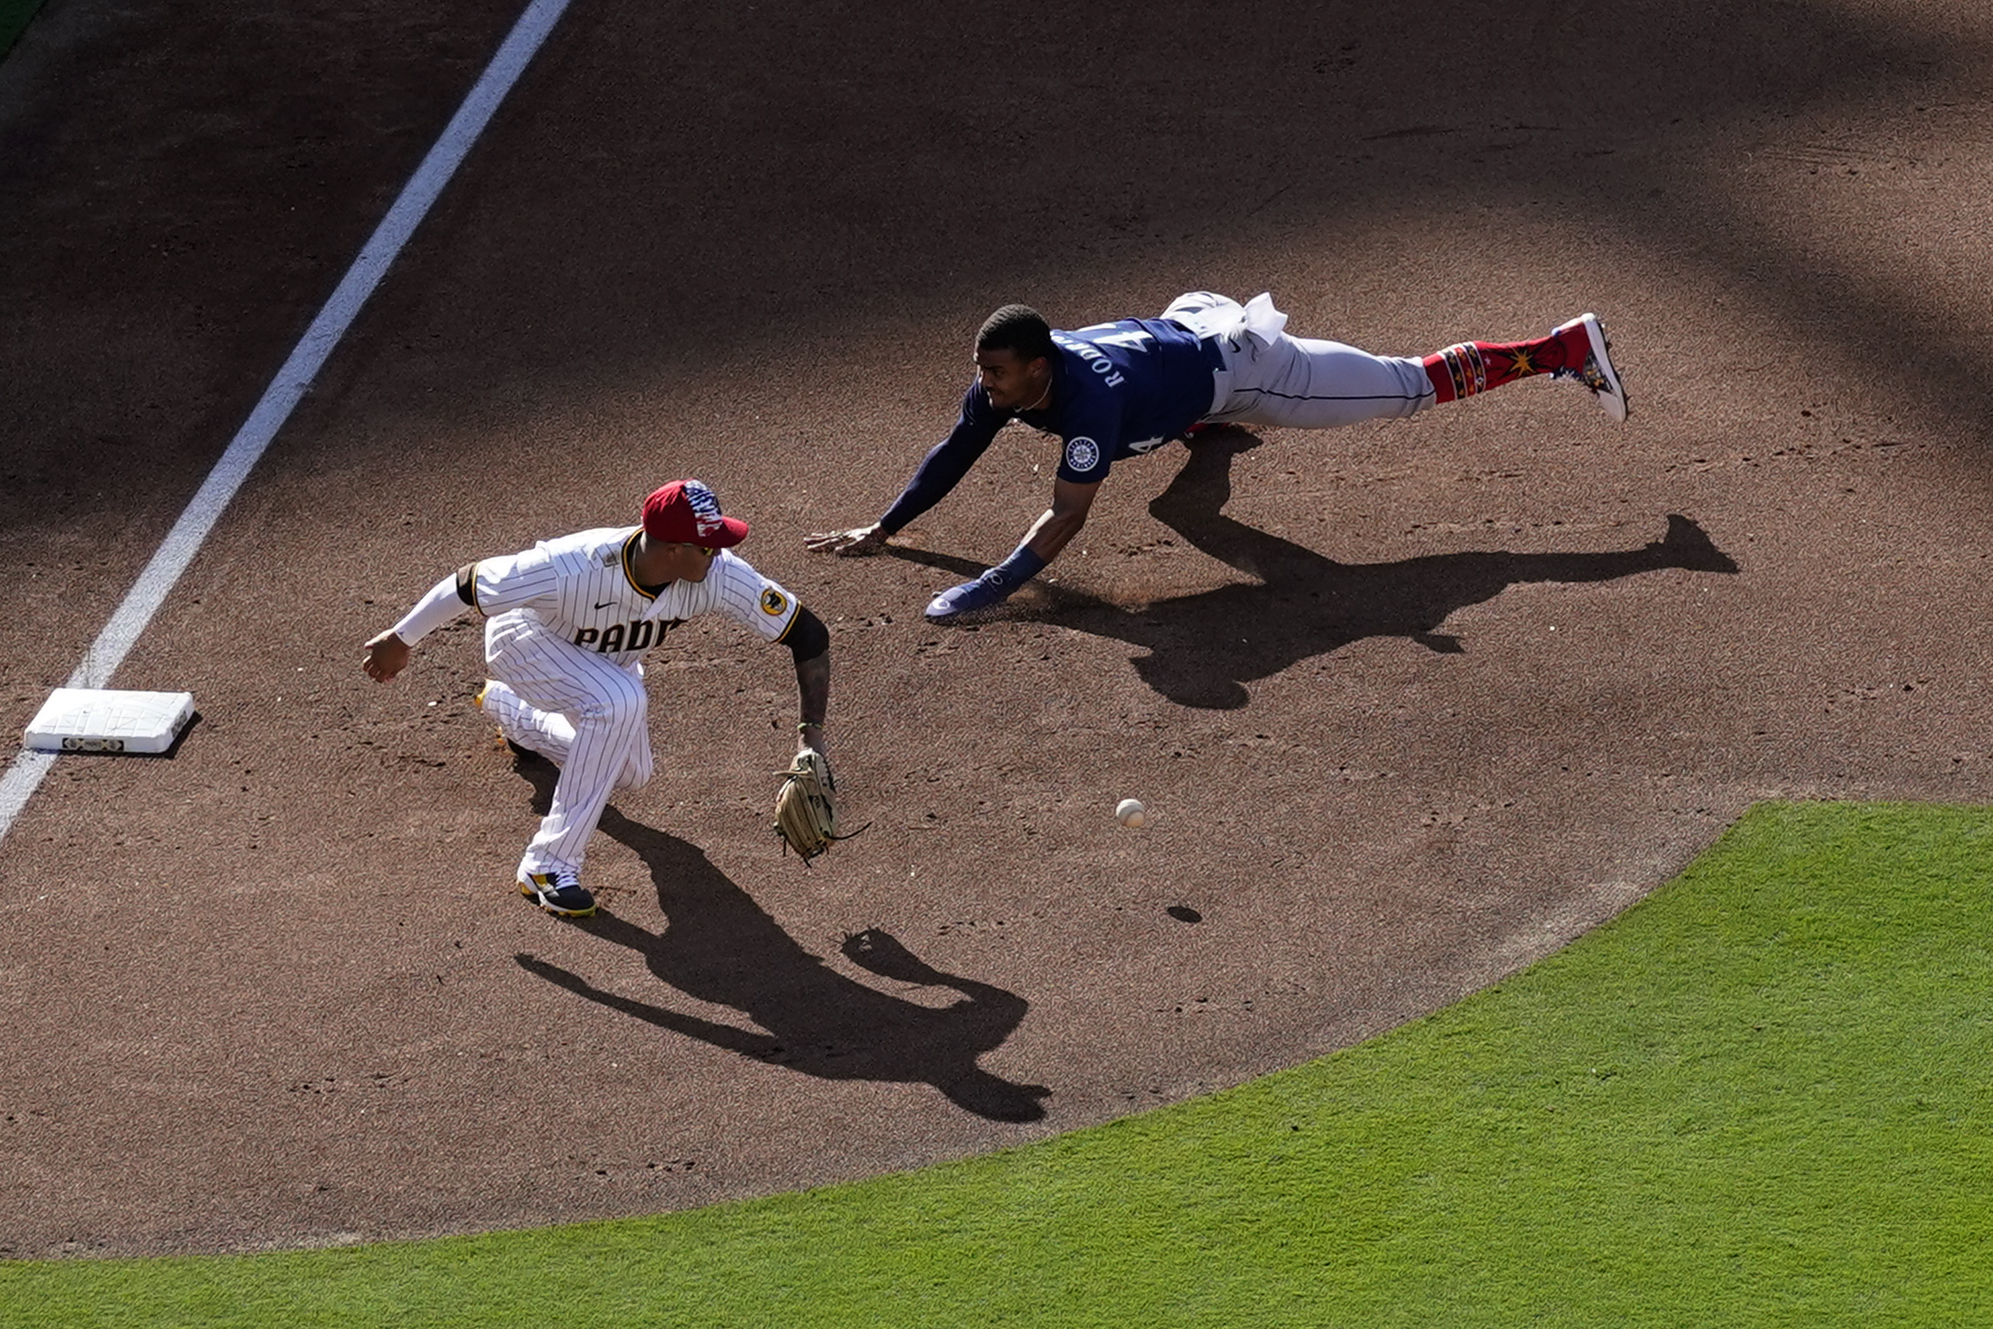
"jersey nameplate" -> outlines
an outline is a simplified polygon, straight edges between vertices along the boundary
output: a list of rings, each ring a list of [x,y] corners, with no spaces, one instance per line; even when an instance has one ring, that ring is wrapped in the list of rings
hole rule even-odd
[[[1078,356],[1106,387],[1119,387],[1125,380],[1111,359],[1098,349],[1098,345],[1112,345],[1145,352],[1153,339],[1147,332],[1136,329],[1116,332],[1092,338],[1090,343],[1054,333],[1053,339],[1056,344]]]

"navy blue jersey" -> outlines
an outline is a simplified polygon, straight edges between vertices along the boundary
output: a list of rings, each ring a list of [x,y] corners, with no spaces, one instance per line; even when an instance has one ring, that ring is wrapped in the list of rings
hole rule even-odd
[[[1054,330],[1053,397],[1045,409],[1016,414],[1027,424],[1058,436],[1065,445],[1057,474],[1070,482],[1093,483],[1105,478],[1113,462],[1149,451],[1178,435],[1212,409],[1213,373],[1221,364],[1216,353],[1180,325],[1170,321],[1127,319],[1068,332]],[[982,409],[1007,421],[1009,413],[993,412],[979,388],[968,396],[981,399]]]
[[[1016,412],[995,408],[978,381],[965,392],[960,415],[948,437],[930,451],[903,493],[880,521],[887,533],[895,532],[948,494],[979,458],[1005,424],[1015,419],[1061,438],[1063,447],[1057,474],[1063,480],[1090,485],[1104,479],[1115,461],[1148,452],[1177,436],[1213,409],[1214,371],[1223,366],[1215,345],[1169,320],[1127,319],[1071,331],[1053,330],[1052,386],[1049,404],[1044,409]]]

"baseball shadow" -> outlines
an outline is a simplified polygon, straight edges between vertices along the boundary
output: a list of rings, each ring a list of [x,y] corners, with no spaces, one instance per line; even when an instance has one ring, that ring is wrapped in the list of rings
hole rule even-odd
[[[859,967],[893,981],[953,990],[960,999],[936,1009],[880,991],[835,972],[801,946],[693,845],[628,819],[613,808],[606,810],[600,828],[635,851],[648,867],[669,925],[657,933],[604,911],[584,924],[589,932],[639,953],[661,983],[689,997],[738,1010],[759,1029],[718,1022],[600,989],[579,975],[523,952],[514,958],[524,970],[588,1000],[669,1031],[745,1056],[825,1079],[927,1083],[964,1110],[990,1120],[1021,1123],[1043,1119],[1047,1087],[1012,1083],[978,1066],[978,1057],[1002,1045],[1029,1009],[1026,1000],[992,985],[939,971],[913,955],[886,931],[874,927],[844,939],[840,951]]]
[[[1055,585],[1042,586],[1028,617],[1127,642],[1147,652],[1132,661],[1137,673],[1157,692],[1185,706],[1234,710],[1250,701],[1245,684],[1368,637],[1401,636],[1438,653],[1462,653],[1462,641],[1438,629],[1456,610],[1491,599],[1513,585],[1532,582],[1595,583],[1668,568],[1731,574],[1739,569],[1693,520],[1670,514],[1663,538],[1634,549],[1596,553],[1459,552],[1374,564],[1347,564],[1224,516],[1234,457],[1261,442],[1248,432],[1229,427],[1213,431],[1189,445],[1189,456],[1166,490],[1150,502],[1151,513],[1195,548],[1256,579],[1128,609]]]

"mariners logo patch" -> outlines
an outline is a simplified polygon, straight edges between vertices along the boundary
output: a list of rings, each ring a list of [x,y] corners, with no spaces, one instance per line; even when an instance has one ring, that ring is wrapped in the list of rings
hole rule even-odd
[[[784,594],[776,588],[770,587],[761,592],[760,605],[763,612],[770,616],[779,616],[785,612],[788,606],[788,602]]]
[[[1066,444],[1065,459],[1069,469],[1082,472],[1090,471],[1098,465],[1101,457],[1099,445],[1092,439],[1085,437],[1075,437]]]

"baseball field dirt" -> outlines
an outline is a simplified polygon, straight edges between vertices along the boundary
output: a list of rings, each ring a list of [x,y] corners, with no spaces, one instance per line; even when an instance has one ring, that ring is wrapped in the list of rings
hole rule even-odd
[[[935,6],[574,2],[116,676],[116,687],[192,691],[200,717],[170,757],[63,756],[0,841],[0,1256],[255,1250],[662,1211],[885,1172],[1019,1143],[1242,1081],[1386,1030],[1547,954],[1665,880],[1763,796],[1985,801],[1993,794],[1988,497],[1993,22],[1970,0],[1391,6],[1185,3],[972,14]],[[17,733],[80,660],[509,29],[512,7],[49,1],[0,68],[0,652],[0,730]],[[435,635],[390,686],[361,675],[358,647],[457,564],[634,515],[643,493],[678,476],[701,476],[754,531],[740,551],[832,627],[830,752],[857,837],[805,868],[771,834],[770,806],[796,723],[790,658],[723,624],[693,623],[649,660],[657,779],[614,803],[587,867],[604,916],[562,924],[522,904],[511,877],[551,771],[507,754],[470,703],[483,674],[473,619]],[[1117,466],[1080,537],[1040,580],[978,625],[929,626],[927,598],[1005,555],[1048,500],[1054,445],[1015,429],[885,556],[809,554],[805,534],[875,519],[953,416],[983,315],[1024,300],[1061,328],[1156,311],[1188,289],[1273,294],[1297,331],[1398,355],[1531,335],[1588,309],[1610,330],[1634,414],[1616,426],[1573,384],[1535,380],[1399,422],[1321,433],[1227,430]]]

